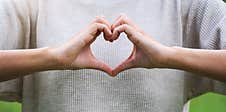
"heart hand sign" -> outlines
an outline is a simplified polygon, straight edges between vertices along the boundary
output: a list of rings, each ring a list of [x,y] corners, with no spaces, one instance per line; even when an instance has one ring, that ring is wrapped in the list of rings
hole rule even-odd
[[[141,29],[125,15],[120,15],[112,25],[103,17],[98,17],[87,27],[74,36],[70,41],[63,45],[59,47],[52,50],[53,56],[54,54],[59,64],[59,68],[64,69],[84,69],[88,68],[95,69],[103,71],[107,73],[111,76],[117,76],[117,74],[125,70],[132,68],[147,68],[164,67],[164,63],[166,59],[165,54],[169,52],[162,52],[164,51],[168,51],[169,48],[155,41]],[[113,69],[102,61],[98,60],[91,52],[90,46],[101,33],[105,34],[104,35],[104,40],[112,42],[118,39],[121,33],[125,33],[130,41],[132,42],[134,46],[131,55],[124,61],[120,63],[117,67]]]

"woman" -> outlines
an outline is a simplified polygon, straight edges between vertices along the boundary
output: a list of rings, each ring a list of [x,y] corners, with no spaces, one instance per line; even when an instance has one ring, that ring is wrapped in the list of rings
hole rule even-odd
[[[226,68],[225,70],[226,62],[226,50],[208,50],[194,49],[175,47],[168,47],[161,44],[155,41],[135,24],[125,15],[120,15],[112,26],[109,22],[102,17],[97,17],[88,27],[77,34],[70,41],[59,47],[53,48],[45,48],[26,50],[2,50],[0,57],[0,65],[5,65],[0,67],[1,75],[1,80],[8,80],[34,72],[44,71],[49,70],[60,70],[67,69],[72,70],[88,68],[96,69],[101,70],[107,73],[112,76],[116,76],[120,72],[127,69],[134,68],[167,68],[178,69],[202,74],[206,74],[206,76],[212,78],[217,79],[222,81],[226,81]],[[122,63],[116,68],[113,71],[109,66],[98,60],[93,56],[91,52],[90,45],[101,33],[102,31],[105,35],[105,40],[112,42],[118,38],[121,33],[125,32],[130,40],[134,45],[133,51],[128,59]]]
[[[102,0],[98,1],[84,0],[17,0],[2,0],[0,4],[1,18],[0,28],[1,34],[1,41],[2,48],[37,48],[29,50],[1,51],[1,71],[0,76],[2,81],[11,79],[31,73],[36,74],[23,78],[23,88],[22,92],[23,108],[24,112],[36,111],[45,112],[95,111],[129,111],[176,112],[181,111],[184,101],[189,95],[196,96],[193,92],[200,91],[202,92],[212,90],[209,85],[213,84],[210,79],[195,78],[196,82],[188,78],[187,72],[179,71],[184,70],[200,74],[201,75],[225,81],[225,49],[225,21],[225,4],[219,0],[175,0],[171,1],[165,0],[145,0],[141,1],[133,0]],[[92,42],[92,50],[96,57],[106,62],[110,65],[115,65],[127,56],[133,45],[134,45],[131,56],[125,61],[114,69],[99,61],[92,55],[90,48]],[[81,32],[80,28],[87,24],[94,16],[104,14],[106,19],[99,17]],[[77,70],[83,68],[92,68],[104,71],[113,76],[119,75],[115,78],[111,78],[107,76],[102,72],[91,70]],[[124,70],[137,67],[142,68],[172,68],[180,70],[165,69],[134,69],[120,72]],[[119,16],[115,21],[116,15],[122,12],[127,13],[137,24],[124,15]],[[113,44],[107,43],[101,38],[96,37],[103,31],[105,40],[113,42]],[[186,87],[186,81],[195,85],[190,88]],[[124,31],[128,36],[123,35],[119,36]],[[75,32],[79,32],[75,36],[71,37]],[[111,25],[107,20],[114,21]],[[183,46],[188,48],[176,47],[171,46]],[[74,71],[66,71],[62,69],[68,69]],[[189,48],[199,48],[197,49],[189,49]]]

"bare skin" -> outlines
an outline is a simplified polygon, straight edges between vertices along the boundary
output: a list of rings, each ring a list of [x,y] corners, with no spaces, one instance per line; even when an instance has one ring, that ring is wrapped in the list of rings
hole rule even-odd
[[[117,66],[112,72],[112,76],[116,76],[119,73],[125,70],[132,68],[165,68],[178,69],[187,71],[197,73],[201,75],[216,79],[222,81],[226,81],[226,50],[211,50],[193,49],[177,47],[168,47],[161,44],[157,42],[150,36],[144,32],[133,22],[125,15],[120,15],[112,26],[113,31],[113,35],[110,39],[114,40],[118,38],[120,33],[125,32],[129,40],[134,44],[134,48],[132,53],[129,58]]]
[[[87,68],[100,70],[105,72],[109,74],[111,74],[112,70],[109,66],[105,64],[101,61],[96,59],[93,55],[90,49],[90,44],[102,33],[100,32],[104,32],[105,38],[106,36],[111,37],[112,33],[110,29],[110,24],[102,17],[97,17],[94,21],[83,30],[71,38],[68,42],[57,48],[45,48],[26,50],[4,50],[0,51],[0,81],[10,80],[11,79],[29,74],[30,73],[49,70],[58,70],[67,69],[71,70],[82,69]]]
[[[226,62],[226,50],[212,50],[192,49],[176,47],[171,47],[165,46],[155,41],[152,37],[147,34],[125,15],[120,15],[112,25],[108,24],[110,23],[102,17],[97,17],[90,25],[80,32],[74,36],[73,36],[71,40],[59,47],[55,48],[45,48],[25,50],[5,50],[0,51],[0,71],[0,81],[10,80],[11,79],[26,75],[30,73],[49,70],[60,70],[67,69],[71,70],[84,69],[90,68],[91,69],[95,69],[103,71],[107,73],[111,76],[117,76],[117,74],[125,70],[133,68],[167,68],[178,69],[193,72],[205,76],[219,80],[226,81],[226,68],[225,70]],[[111,42],[117,39],[122,32],[126,33],[129,40],[134,44],[134,48],[132,53],[129,58],[120,64],[114,69],[112,69],[101,61],[96,59],[92,54],[90,49],[90,45],[99,35],[103,31],[105,40]]]

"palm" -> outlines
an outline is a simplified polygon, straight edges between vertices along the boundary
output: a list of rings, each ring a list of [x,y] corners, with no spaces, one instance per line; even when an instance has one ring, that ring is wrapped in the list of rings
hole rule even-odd
[[[90,48],[90,44],[88,45],[86,45],[81,51],[78,55],[73,61],[71,65],[72,69],[75,68],[82,69],[86,68],[87,69],[98,69],[105,72],[109,74],[111,74],[111,70],[112,71],[110,67],[102,62],[102,61],[96,59],[92,53]]]
[[[112,76],[116,76],[119,73],[125,70],[133,68],[149,68],[151,63],[150,62],[150,61],[144,52],[139,48],[135,46],[134,46],[133,50],[131,54],[125,61],[120,64],[113,70],[112,75]]]
[[[136,50],[135,57],[134,62],[135,60],[134,65],[135,67],[150,68],[151,64],[151,63],[148,57],[143,51],[143,50],[137,47],[134,49]]]
[[[87,68],[87,64],[88,66],[90,62],[91,63],[93,57],[92,56],[89,46],[85,46],[87,47],[84,47],[78,55],[72,62],[72,65],[71,63],[72,68]]]

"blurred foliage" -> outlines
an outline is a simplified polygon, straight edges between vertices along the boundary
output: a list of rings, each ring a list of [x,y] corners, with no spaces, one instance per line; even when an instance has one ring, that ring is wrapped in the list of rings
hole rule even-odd
[[[0,112],[22,112],[22,108],[21,103],[15,102],[6,102],[0,101]]]

